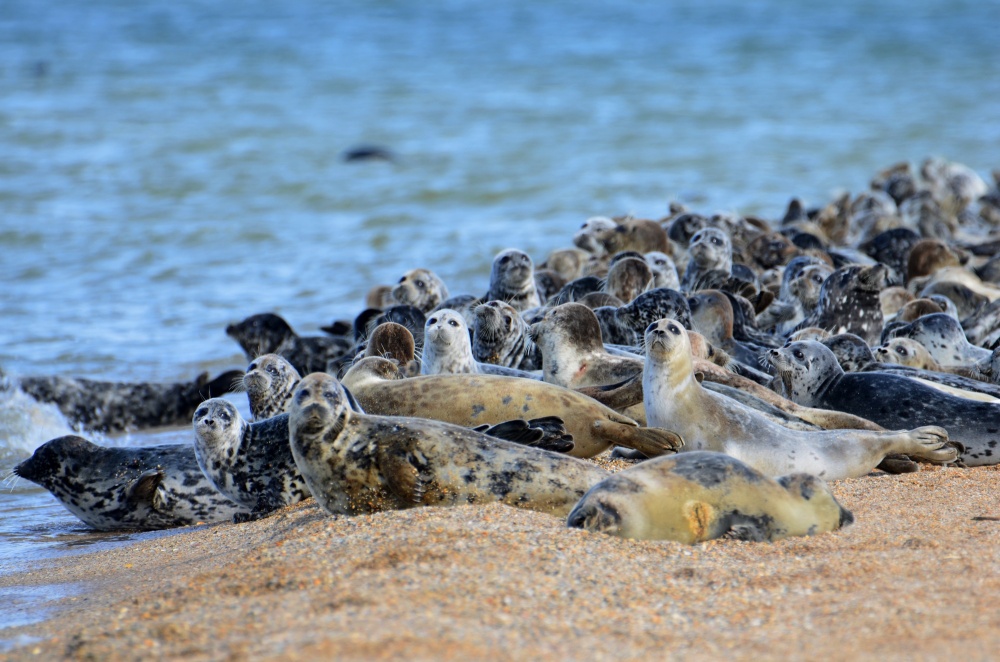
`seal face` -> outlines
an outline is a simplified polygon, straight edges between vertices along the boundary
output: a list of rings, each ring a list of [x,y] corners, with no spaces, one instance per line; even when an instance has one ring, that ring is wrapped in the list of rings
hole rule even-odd
[[[450,296],[447,288],[442,280],[434,273],[425,269],[413,269],[402,276],[392,291],[392,295],[396,302],[403,305],[411,305],[426,314],[432,310]]]
[[[206,372],[190,382],[166,383],[138,382],[114,382],[56,376],[28,376],[18,379],[18,387],[39,402],[55,404],[71,424],[84,429],[105,432],[119,432],[185,424],[199,403],[209,397],[218,396],[233,390],[233,385],[238,383],[242,375],[239,371],[228,371],[211,380]]]
[[[853,515],[841,506],[822,480],[807,474],[795,474],[773,480],[725,454],[700,451],[650,460],[608,477],[590,489],[566,519],[568,526],[627,538],[645,540],[671,540],[691,544],[722,537],[771,542],[792,536],[812,535],[837,530],[854,521]]]
[[[892,363],[927,370],[940,371],[940,366],[930,355],[926,348],[918,342],[908,338],[894,338],[876,349],[874,353],[876,360],[883,363]]]
[[[16,466],[13,473],[46,488],[75,516],[89,526],[102,531],[135,529],[155,530],[208,522],[231,521],[235,515],[249,512],[217,492],[200,470],[191,445],[165,445],[136,448],[104,448],[78,436],[70,435],[51,440],[36,449],[33,455]]]
[[[923,345],[932,358],[943,367],[970,366],[991,356],[990,350],[973,346],[968,341],[960,323],[952,317],[944,313],[937,313],[918,318],[911,323],[894,329],[889,332],[890,338],[909,338]]]
[[[617,224],[613,219],[603,216],[596,216],[587,219],[573,237],[573,244],[579,248],[596,255],[602,255],[606,252],[603,245],[598,238],[599,234],[605,230],[613,230]]]
[[[732,243],[728,235],[717,227],[707,227],[693,234],[689,248],[690,258],[681,281],[681,289],[690,292],[702,289],[716,289],[722,287],[732,275],[733,262],[732,255]]]
[[[648,424],[677,430],[686,440],[685,449],[723,452],[770,476],[801,472],[832,480],[863,475],[873,469],[890,453],[912,454],[930,461],[950,462],[957,456],[956,449],[945,447],[949,435],[943,429],[930,426],[907,432],[876,432],[844,429],[813,431],[792,430],[773,422],[742,403],[703,388],[694,375],[689,339],[686,331],[674,320],[663,320],[651,325],[646,334],[646,363],[643,373],[644,402]],[[814,343],[828,353],[832,368],[843,374],[829,349]]]
[[[469,332],[463,316],[456,311],[445,309],[434,311],[428,318],[424,332],[425,343],[421,364],[421,375],[446,374],[504,374],[521,377],[532,378],[530,373],[492,364],[483,364],[476,361],[474,357]]]
[[[284,414],[253,424],[245,422],[234,405],[226,400],[215,398],[202,403],[192,418],[195,435],[194,449],[200,469],[218,491],[234,502],[252,511],[251,517],[259,517],[285,505],[296,503],[307,498],[310,494],[297,470],[289,447],[288,415]]]
[[[879,292],[887,286],[887,267],[877,264],[872,266],[854,265],[840,268],[828,277],[823,284],[817,309],[802,322],[798,328],[814,326],[834,333],[854,333],[870,344],[878,342],[884,321]]]
[[[948,430],[949,435],[964,446],[961,461],[968,466],[994,465],[1000,458],[997,448],[1000,441],[1000,404],[974,401],[947,394],[908,377],[885,371],[843,373],[829,348],[813,341],[794,342],[769,353],[769,358],[790,388],[789,398],[799,404],[850,413],[872,421],[888,429],[899,429],[917,425],[940,426]]]
[[[508,249],[499,253],[494,259],[492,265],[489,291],[483,300],[500,300],[509,304],[517,311],[522,312],[541,305],[540,298],[535,284],[532,259],[525,253],[516,249]]]
[[[674,290],[680,290],[680,280],[676,265],[671,257],[665,253],[658,251],[652,251],[645,253],[644,258],[652,270],[653,274],[653,279],[652,288],[666,288]]]
[[[304,378],[296,391],[289,414],[289,437],[295,461],[313,494],[328,513],[352,515],[427,505],[446,506],[468,503],[499,502],[564,517],[588,488],[609,474],[590,463],[488,437],[471,430],[441,422],[414,418],[370,416],[351,410],[345,390],[331,375],[313,374]]]
[[[528,371],[540,369],[542,361],[540,351],[530,338],[528,325],[513,307],[501,301],[491,301],[478,305],[473,311],[475,321],[472,345],[472,353],[477,361]]]
[[[274,313],[264,313],[251,316],[238,323],[227,326],[225,333],[238,342],[249,362],[264,354],[278,354],[291,363],[300,374],[325,370],[328,362],[337,360],[348,353],[353,347],[353,343],[346,338],[334,336],[298,336],[284,319]]]
[[[277,354],[266,354],[259,357],[248,365],[242,381],[248,395],[250,410],[254,420],[261,421],[283,413],[301,376],[290,363]]]

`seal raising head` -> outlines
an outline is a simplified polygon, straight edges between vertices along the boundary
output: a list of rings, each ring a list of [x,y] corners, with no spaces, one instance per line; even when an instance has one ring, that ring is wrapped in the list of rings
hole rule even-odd
[[[248,395],[250,409],[254,420],[260,421],[284,413],[287,404],[301,376],[289,362],[275,354],[265,354],[250,363],[242,380]]]
[[[392,295],[396,302],[405,305],[412,305],[425,314],[429,312],[449,297],[449,292],[443,281],[434,273],[425,269],[414,269],[403,275],[392,291]]]
[[[532,260],[526,253],[515,249],[507,249],[498,254],[494,259],[491,272],[490,287],[485,300],[501,300],[511,305],[515,310],[522,312],[541,305],[540,298],[535,285]]]
[[[541,354],[530,338],[528,325],[514,308],[502,301],[491,301],[479,305],[473,309],[474,321],[474,329],[472,347],[473,354],[477,361],[523,370],[536,370],[541,368]]]

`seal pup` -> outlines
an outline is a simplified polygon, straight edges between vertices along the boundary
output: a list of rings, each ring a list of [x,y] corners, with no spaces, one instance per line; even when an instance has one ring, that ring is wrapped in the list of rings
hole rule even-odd
[[[1000,459],[1000,440],[1000,404],[975,401],[947,394],[913,379],[884,371],[844,373],[828,348],[819,343],[804,341],[790,344],[769,354],[769,358],[790,386],[790,398],[800,404],[846,412],[865,418],[892,430],[919,424],[941,426],[947,429],[952,439],[964,446],[959,459],[967,466],[995,465]],[[907,451],[898,451],[905,454],[921,457]]]
[[[283,318],[273,313],[263,313],[250,316],[240,322],[228,325],[225,332],[239,344],[249,362],[263,354],[278,354],[290,362],[300,374],[325,370],[328,362],[338,359],[348,353],[355,344],[346,338],[333,336],[299,336]]]
[[[425,314],[429,312],[450,296],[448,289],[442,280],[434,273],[426,269],[415,269],[409,271],[401,277],[392,290],[393,299],[400,304],[413,306]]]
[[[733,261],[731,240],[725,232],[715,227],[706,227],[693,235],[688,250],[690,257],[681,281],[681,289],[690,293],[697,290],[718,288],[724,286],[732,275]]]
[[[726,453],[769,476],[805,472],[829,480],[861,476],[871,471],[889,454],[906,454],[930,461],[949,462],[957,458],[957,450],[946,446],[948,434],[944,429],[930,426],[911,431],[891,432],[874,432],[863,430],[828,430],[812,432],[793,430],[774,423],[747,406],[703,388],[694,373],[688,336],[683,327],[670,319],[651,324],[646,334],[646,363],[643,373],[644,404],[650,425],[676,428],[685,440],[684,450],[707,450]],[[836,369],[841,370],[830,352],[830,359]]]
[[[163,445],[144,447],[105,448],[73,434],[51,440],[37,448],[31,457],[18,464],[13,470],[14,474],[40,485],[54,495],[69,512],[94,529],[105,531],[134,529],[155,530],[204,523],[231,521],[235,515],[250,512],[227,499],[213,487],[200,470],[193,448],[189,445]]]
[[[893,363],[921,369],[942,372],[941,366],[933,358],[923,345],[909,338],[895,338],[877,348],[874,352],[875,360],[884,363]]]
[[[100,432],[120,432],[186,424],[193,412],[204,399],[231,392],[242,377],[242,371],[228,371],[211,380],[207,372],[188,382],[165,383],[143,382],[113,382],[61,376],[25,376],[13,381],[25,393],[40,403],[53,403],[72,426]]]
[[[653,252],[671,253],[667,232],[655,221],[644,219],[626,218],[612,228],[599,229],[595,231],[595,237],[608,255],[612,255],[624,251],[635,251],[641,254]]]
[[[266,354],[259,357],[249,364],[242,379],[242,383],[247,392],[251,414],[254,421],[261,421],[283,413],[301,376],[290,363],[277,354]]]
[[[578,500],[592,486],[608,475],[604,469],[574,458],[504,442],[458,426],[428,419],[366,415],[352,409],[345,388],[331,375],[317,373],[304,377],[296,392],[289,412],[289,440],[292,454],[306,483],[324,510],[331,514],[357,515],[391,509],[497,502],[564,517]]]
[[[971,366],[983,359],[988,359],[991,354],[990,350],[974,346],[969,343],[960,323],[952,317],[944,313],[937,313],[918,318],[909,324],[889,330],[887,340],[894,338],[909,338],[923,345],[940,366],[948,368],[952,367]]]
[[[432,313],[427,320],[424,333],[425,342],[420,371],[420,375],[451,374],[494,374],[533,379],[537,376],[524,371],[488,363],[479,363],[474,357],[469,333],[464,317],[456,311],[444,309]]]
[[[499,300],[506,302],[519,312],[523,312],[541,305],[541,300],[534,280],[532,259],[525,253],[516,249],[508,249],[497,254],[492,264],[489,290],[483,299],[484,301]]]
[[[567,519],[567,526],[636,540],[670,540],[690,544],[723,537],[760,542],[771,542],[793,536],[813,535],[836,530],[853,522],[853,514],[841,506],[823,481],[809,474],[795,474],[772,479],[730,456],[719,453],[697,451],[647,461],[606,478],[591,488],[574,508]]]
[[[502,301],[491,301],[479,305],[473,309],[474,320],[472,346],[472,354],[477,361],[526,371],[541,370],[542,359],[540,351],[530,337],[529,326],[512,306]]]
[[[289,447],[288,414],[282,414],[253,424],[243,420],[235,405],[225,399],[215,398],[206,401],[196,410],[192,421],[195,435],[194,448],[198,463],[205,476],[220,493],[241,506],[250,510],[250,514],[237,517],[238,522],[259,518],[283,506],[297,503],[309,497],[310,492],[297,469]]]
[[[420,416],[464,426],[499,423],[518,418],[532,419],[550,416],[560,417],[573,438],[574,448],[568,455],[581,458],[593,457],[615,445],[636,449],[650,457],[672,452],[684,443],[679,436],[667,430],[652,430],[580,393],[540,381],[493,375],[438,375],[401,379],[394,365],[385,359],[366,358],[352,367],[344,377],[343,384],[367,413],[390,416]]]
[[[879,292],[888,285],[887,278],[888,270],[884,265],[876,264],[872,266],[851,265],[838,269],[825,280],[822,286],[817,309],[795,328],[816,327],[827,330],[834,334],[847,332],[857,335],[870,344],[878,342],[884,321]]]

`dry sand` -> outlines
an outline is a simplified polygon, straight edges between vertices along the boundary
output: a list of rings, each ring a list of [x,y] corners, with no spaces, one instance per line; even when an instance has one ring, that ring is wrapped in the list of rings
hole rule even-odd
[[[25,634],[41,640],[7,652],[9,659],[123,659],[154,658],[217,659],[528,659],[799,658],[937,658],[988,659],[1000,653],[1000,468],[942,469],[925,467],[920,473],[896,476],[879,473],[832,484],[837,497],[856,514],[857,524],[839,532],[769,544],[717,541],[691,547],[669,542],[636,542],[569,529],[553,517],[503,506],[416,509],[353,518],[325,516],[311,500],[258,522],[194,527],[169,536],[98,553],[43,562],[29,572],[0,578],[0,586],[85,582],[88,591],[62,601],[48,621],[2,632],[3,639]]]

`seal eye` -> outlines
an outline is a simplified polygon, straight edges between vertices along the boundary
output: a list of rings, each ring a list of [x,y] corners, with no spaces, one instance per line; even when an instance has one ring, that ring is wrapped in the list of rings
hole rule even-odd
[[[713,237],[715,236],[711,237],[711,243],[718,245],[721,243],[718,237]]]
[[[195,417],[198,418],[202,418],[208,413],[206,408],[199,408],[195,413]]]
[[[425,285],[424,281],[418,279],[414,281],[415,286],[419,289],[424,289]]]
[[[276,367],[272,365],[265,366],[265,370],[269,373],[276,376],[278,375],[278,371]]]
[[[676,335],[680,335],[680,331],[678,326],[674,324],[670,324],[667,328],[672,334]]]
[[[510,260],[510,255],[506,255],[500,259],[500,264],[503,265],[507,264]]]
[[[448,324],[454,327],[458,327],[459,325],[457,321],[453,319],[449,319],[451,320],[448,320]]]
[[[823,280],[818,274],[812,275],[812,279],[815,283],[820,284],[824,281]]]
[[[308,399],[310,393],[306,389],[302,389],[296,393],[295,398],[297,402],[301,403]]]
[[[804,359],[804,355],[802,351],[797,349],[793,351],[793,355],[796,359],[800,360]]]
[[[902,355],[906,355],[906,351],[904,347],[901,346],[897,346],[895,350],[898,354]]]
[[[333,391],[331,390],[327,390],[323,392],[324,399],[333,400],[337,399],[337,394]]]
[[[511,327],[512,323],[512,319],[508,316],[506,316],[505,319],[505,324],[508,331]]]

